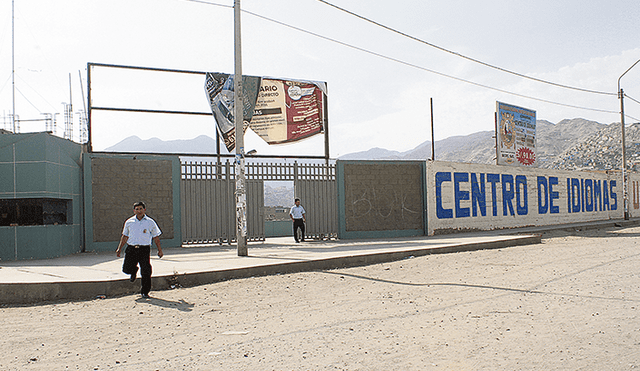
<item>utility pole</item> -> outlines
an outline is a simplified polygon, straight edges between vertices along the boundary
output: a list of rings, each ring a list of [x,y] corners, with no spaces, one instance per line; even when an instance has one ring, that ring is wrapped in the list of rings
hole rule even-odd
[[[629,219],[629,206],[628,193],[627,170],[626,154],[625,135],[625,124],[624,105],[623,101],[624,97],[624,93],[622,88],[620,86],[620,81],[623,76],[636,65],[640,62],[640,58],[620,76],[618,80],[618,93],[620,101],[621,124],[622,146],[622,166],[623,188],[623,195],[624,219],[627,220]]]
[[[240,0],[234,0],[234,48],[235,60],[234,83],[234,110],[235,132],[235,167],[236,187],[235,191],[236,205],[236,226],[237,248],[238,256],[248,256],[246,236],[247,238],[246,207],[245,174],[243,113],[242,65],[241,50],[241,7]]]
[[[431,149],[432,153],[431,160],[435,162],[435,153],[434,134],[434,125],[433,106],[433,98],[430,98],[430,102],[431,122]]]
[[[16,134],[16,120],[15,97],[15,40],[15,26],[14,6],[15,0],[12,0],[12,91],[13,89],[12,98],[12,121],[13,133]]]
[[[621,135],[622,137],[621,141],[622,145],[622,166],[623,188],[623,203],[624,219],[629,220],[628,196],[627,177],[626,145],[625,142],[625,130],[624,109],[623,96],[624,94],[623,89],[619,88],[619,93],[621,116]]]

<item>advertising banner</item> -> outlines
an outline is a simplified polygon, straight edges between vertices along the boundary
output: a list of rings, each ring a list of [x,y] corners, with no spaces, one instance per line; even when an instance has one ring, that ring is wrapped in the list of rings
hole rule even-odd
[[[496,102],[496,113],[497,165],[505,165],[531,167],[537,167],[536,154],[536,111],[499,102]]]
[[[232,152],[235,148],[234,91],[234,75],[219,73],[207,73],[205,80],[205,89],[207,93],[207,97],[220,133],[229,152]],[[247,76],[243,76],[242,80],[243,92],[243,129],[245,132],[253,115],[255,105],[260,85],[260,77]]]
[[[297,141],[323,132],[325,119],[326,83],[297,80],[274,79],[265,77],[243,76],[244,128],[248,127],[269,144],[279,144]],[[207,73],[205,84],[209,102],[219,129],[224,139],[228,150],[232,151],[235,147],[235,126],[233,118],[233,75],[216,73]]]

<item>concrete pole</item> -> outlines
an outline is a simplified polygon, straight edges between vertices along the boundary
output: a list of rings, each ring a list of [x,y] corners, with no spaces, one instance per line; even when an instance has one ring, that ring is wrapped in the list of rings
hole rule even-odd
[[[245,172],[243,116],[242,64],[241,51],[241,7],[240,0],[234,0],[234,46],[235,62],[234,85],[234,110],[235,132],[235,165],[236,187],[235,191],[236,201],[236,226],[237,248],[238,256],[248,256],[247,245],[246,201],[245,180]]]
[[[16,129],[16,120],[15,97],[15,32],[14,7],[16,1],[12,0],[12,92],[13,90],[12,97],[12,129],[14,134],[17,134]]]
[[[618,88],[620,103],[621,122],[622,148],[622,165],[623,187],[624,213],[624,219],[627,220],[629,219],[629,209],[627,173],[626,151],[625,140],[625,124],[624,105],[623,101],[624,97],[624,92],[620,85],[621,78],[635,66],[640,62],[640,58],[620,76],[618,80]]]
[[[621,131],[622,141],[621,139],[622,147],[622,166],[623,188],[623,196],[624,218],[625,220],[629,220],[628,196],[627,175],[626,147],[625,140],[625,129],[624,108],[623,97],[624,93],[622,88],[619,91],[620,106],[621,114]]]
[[[435,153],[434,134],[434,125],[433,106],[433,98],[430,98],[430,102],[431,122],[431,149],[432,153],[431,160],[435,162]]]

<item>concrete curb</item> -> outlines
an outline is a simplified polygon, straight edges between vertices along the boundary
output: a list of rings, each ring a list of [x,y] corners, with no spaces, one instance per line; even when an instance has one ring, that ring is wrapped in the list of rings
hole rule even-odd
[[[282,274],[333,269],[368,265],[405,259],[410,257],[489,249],[494,249],[541,243],[541,235],[525,235],[483,242],[454,243],[437,247],[423,248],[412,248],[390,251],[372,251],[357,253],[344,252],[344,255],[310,260],[300,260],[285,262],[277,262],[246,267],[203,272],[163,275],[152,277],[152,290],[165,290],[177,287],[190,287],[233,279]],[[33,283],[0,283],[0,305],[15,305],[41,303],[51,301],[87,300],[138,293],[140,288],[139,279],[132,283],[127,279],[116,280]]]

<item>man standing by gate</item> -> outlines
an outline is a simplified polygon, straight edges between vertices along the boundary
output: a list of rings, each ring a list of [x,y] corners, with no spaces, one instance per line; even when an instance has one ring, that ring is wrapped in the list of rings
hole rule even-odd
[[[296,243],[299,243],[300,241],[304,242],[305,231],[306,215],[305,210],[300,204],[300,199],[296,197],[295,202],[295,206],[292,207],[290,211],[290,217],[293,221],[293,232]],[[299,228],[301,232],[300,237],[297,234]]]

